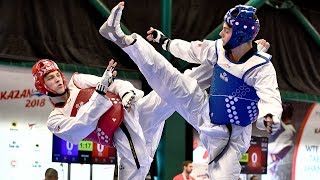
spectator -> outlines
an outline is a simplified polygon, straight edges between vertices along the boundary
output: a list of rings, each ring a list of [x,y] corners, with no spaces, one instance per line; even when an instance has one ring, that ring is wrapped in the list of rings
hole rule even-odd
[[[52,168],[48,168],[45,172],[45,179],[43,180],[58,180],[58,173],[56,169]]]
[[[190,175],[193,169],[193,166],[192,161],[183,161],[182,166],[183,164],[183,172],[177,175],[172,179],[175,180],[195,180],[195,178],[191,176]]]
[[[250,180],[259,180],[258,176],[254,175],[252,176],[251,176]]]

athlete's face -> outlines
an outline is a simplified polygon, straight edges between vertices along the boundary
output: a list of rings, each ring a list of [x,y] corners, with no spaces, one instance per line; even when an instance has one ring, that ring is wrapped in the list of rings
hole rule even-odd
[[[188,166],[185,167],[186,172],[189,174],[192,172],[193,168],[193,164],[191,163],[189,163]]]
[[[223,29],[221,30],[219,34],[223,42],[223,46],[224,45],[230,40],[232,33],[232,28],[231,28],[226,24],[228,23],[224,23],[223,25]]]
[[[45,83],[48,88],[58,93],[59,94],[61,94],[65,92],[65,88],[64,86],[62,77],[59,71],[54,71],[50,73],[49,72],[46,76],[45,74],[44,81]]]

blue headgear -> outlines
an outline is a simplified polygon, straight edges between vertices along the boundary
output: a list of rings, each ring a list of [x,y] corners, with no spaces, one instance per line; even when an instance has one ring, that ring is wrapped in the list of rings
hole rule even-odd
[[[255,16],[256,8],[249,6],[241,5],[237,5],[226,13],[224,20],[232,29],[232,35],[230,39],[223,48],[228,51],[229,50],[233,49],[242,44],[250,41],[254,39],[258,33],[260,28],[259,20]]]

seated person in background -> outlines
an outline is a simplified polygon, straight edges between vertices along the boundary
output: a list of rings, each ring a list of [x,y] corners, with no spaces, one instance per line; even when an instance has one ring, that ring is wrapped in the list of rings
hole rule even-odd
[[[183,166],[183,172],[177,175],[172,179],[174,180],[195,180],[195,178],[191,176],[190,175],[193,169],[192,161],[183,161],[182,166],[183,164],[182,168]]]
[[[250,177],[250,180],[259,180],[258,176],[254,175]]]
[[[58,180],[58,174],[57,170],[56,170],[52,168],[48,168],[45,172],[45,179],[43,180]]]

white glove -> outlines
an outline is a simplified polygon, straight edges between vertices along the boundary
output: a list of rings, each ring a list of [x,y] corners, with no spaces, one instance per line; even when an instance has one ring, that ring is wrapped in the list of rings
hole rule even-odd
[[[262,52],[267,52],[267,48],[262,45],[263,44],[258,44],[257,47],[257,51]]]
[[[100,82],[97,84],[96,89],[96,90],[99,94],[106,95],[107,90],[109,86],[114,80],[117,72],[113,70],[116,68],[114,67],[118,64],[117,63],[113,61],[115,60],[110,60],[108,65],[102,77]]]
[[[120,26],[120,22],[122,14],[122,11],[124,7],[124,2],[120,2],[119,4],[112,9],[110,15],[107,20],[100,28],[99,33],[104,37],[109,40],[113,41],[115,43],[120,47],[123,48],[133,43],[134,42],[134,38],[131,36],[125,35]]]
[[[164,35],[161,31],[158,30],[153,28],[154,27],[150,27],[149,31],[147,31],[147,39],[150,41],[156,42],[160,44],[164,50],[168,50],[169,49],[168,46],[170,43],[170,39]]]
[[[131,107],[134,102],[135,102],[136,94],[133,90],[126,92],[122,97],[122,104],[127,111],[130,112]]]
[[[257,43],[257,51],[262,52],[267,52],[270,47],[270,43],[268,42],[264,39],[258,39],[260,40],[256,40],[255,43]]]

